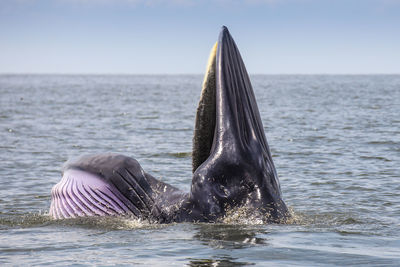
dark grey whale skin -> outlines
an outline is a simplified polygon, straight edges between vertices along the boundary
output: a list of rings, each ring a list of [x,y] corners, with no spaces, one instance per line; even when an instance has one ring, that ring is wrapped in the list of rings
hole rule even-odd
[[[252,214],[256,214],[267,223],[276,223],[283,222],[289,215],[287,207],[283,201],[277,174],[266,138],[250,80],[239,52],[227,28],[223,27],[219,36],[215,67],[215,96],[213,109],[215,121],[209,125],[214,125],[211,146],[205,155],[204,159],[196,159],[197,163],[193,176],[190,193],[185,193],[174,187],[156,179],[144,171],[135,159],[121,155],[109,153],[83,157],[74,162],[70,162],[65,165],[64,170],[77,169],[97,175],[106,183],[112,184],[130,201],[126,204],[134,216],[161,223],[180,222],[218,222],[225,216],[228,210],[243,207]]]

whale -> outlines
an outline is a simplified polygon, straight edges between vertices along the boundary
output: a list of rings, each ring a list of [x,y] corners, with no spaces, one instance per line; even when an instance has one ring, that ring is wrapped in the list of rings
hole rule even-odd
[[[114,153],[107,153],[83,156],[77,159],[68,161],[63,165],[61,181],[52,188],[49,215],[55,219],[63,219],[96,216],[126,216],[157,223],[190,222],[219,223],[232,211],[239,210],[245,214],[261,220],[266,223],[283,223],[291,216],[283,199],[277,173],[266,137],[250,79],[239,51],[227,27],[223,26],[217,41],[211,51],[207,66],[195,119],[192,152],[192,180],[189,192],[185,192],[154,177],[143,169],[137,160],[131,157]]]

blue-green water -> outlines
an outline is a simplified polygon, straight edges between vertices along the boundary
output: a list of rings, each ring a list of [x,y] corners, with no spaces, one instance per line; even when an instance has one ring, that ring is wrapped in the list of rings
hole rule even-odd
[[[153,225],[123,218],[106,218],[54,221],[45,216],[50,204],[50,189],[61,178],[60,167],[70,157],[101,152],[117,152],[137,158],[147,172],[184,190],[189,190],[191,178],[191,145],[196,105],[199,98],[202,76],[160,76],[0,75],[0,265],[64,265],[68,264],[188,266],[231,266],[254,265],[265,266],[366,265],[400,265],[400,76],[379,75],[349,76],[251,76],[253,85],[269,143],[280,179],[284,200],[293,210],[297,219],[295,223],[286,225],[259,225],[245,219],[231,218],[227,224],[189,224]]]

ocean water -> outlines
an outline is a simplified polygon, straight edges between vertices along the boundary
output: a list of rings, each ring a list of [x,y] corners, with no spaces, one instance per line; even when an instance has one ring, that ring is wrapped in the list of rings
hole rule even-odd
[[[93,218],[55,221],[46,216],[50,203],[50,189],[60,180],[62,164],[71,157],[102,152],[118,152],[136,158],[148,173],[184,190],[189,190],[191,179],[191,146],[195,113],[202,81],[202,75],[159,76],[68,75],[0,75],[0,265],[80,265],[233,266],[297,266],[342,265],[400,266],[400,75],[363,75],[359,76],[309,75],[260,75],[251,77],[266,134],[280,179],[284,199],[295,215],[294,223],[263,225],[234,215],[223,224],[197,224],[189,223],[162,225],[151,224],[127,218]]]

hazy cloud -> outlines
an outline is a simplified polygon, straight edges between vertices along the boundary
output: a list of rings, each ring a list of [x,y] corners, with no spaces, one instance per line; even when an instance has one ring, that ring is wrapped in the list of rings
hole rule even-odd
[[[52,0],[54,1],[48,0],[0,0],[0,8],[7,6],[19,6],[37,4],[52,3],[56,2],[64,4],[77,4],[89,6],[106,5],[118,5],[141,6],[152,6],[156,7],[161,6],[190,6],[211,5],[215,4],[219,5],[223,4],[224,5],[268,5],[289,2],[297,2],[302,0],[235,0],[191,0]]]
[[[165,5],[182,6],[188,6],[192,5],[197,1],[193,0],[58,0],[59,2],[68,3],[78,4],[91,5],[118,5],[141,6],[161,6]]]

